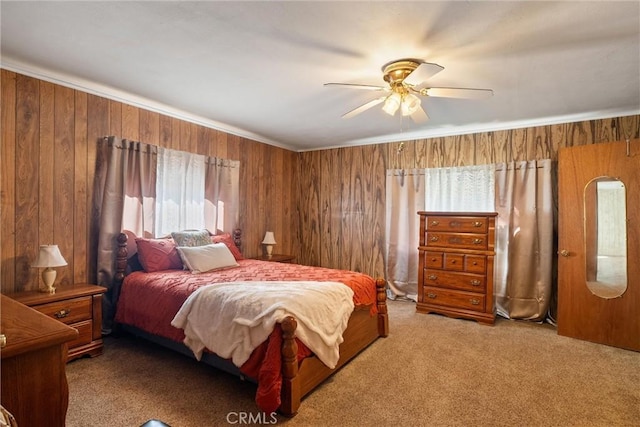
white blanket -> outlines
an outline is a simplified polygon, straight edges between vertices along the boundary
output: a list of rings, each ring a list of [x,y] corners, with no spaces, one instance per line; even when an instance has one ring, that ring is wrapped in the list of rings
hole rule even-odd
[[[339,358],[338,346],[344,341],[342,336],[354,307],[352,290],[340,282],[316,282],[306,281],[286,282],[274,281],[258,282],[245,281],[214,284],[201,287],[189,296],[170,324],[184,330],[185,335],[184,342],[194,353],[199,361],[205,348],[224,358],[230,358],[237,367],[248,360],[252,351],[268,338],[276,323],[291,315],[295,318],[298,324],[295,335],[328,367],[334,368]]]

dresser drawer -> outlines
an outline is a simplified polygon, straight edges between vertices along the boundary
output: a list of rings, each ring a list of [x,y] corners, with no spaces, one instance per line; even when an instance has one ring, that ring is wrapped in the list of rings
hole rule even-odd
[[[68,348],[71,349],[83,345],[87,345],[91,343],[93,339],[92,334],[93,324],[94,323],[90,320],[72,324],[71,326],[76,329],[79,333],[78,338],[68,343]]]
[[[424,265],[429,268],[433,268],[440,269],[443,267],[443,263],[444,255],[442,252],[430,252],[428,251],[424,253]]]
[[[426,222],[425,224],[428,231],[466,232],[473,233],[486,233],[488,228],[488,222],[487,218],[481,217],[449,216],[427,216]]]
[[[465,255],[465,266],[464,271],[472,273],[484,274],[486,271],[486,256],[482,255]]]
[[[465,290],[475,292],[485,292],[486,282],[484,275],[471,274],[429,269],[425,269],[423,277],[423,285],[427,286]]]
[[[485,308],[485,296],[481,294],[477,294],[469,292],[451,290],[431,287],[424,287],[424,303],[449,307],[465,309],[482,312]]]
[[[459,233],[433,232],[426,232],[426,247],[442,247],[462,249],[483,250],[487,250],[488,246],[487,238],[487,234]]]
[[[68,324],[74,323],[85,320],[92,320],[92,296],[85,296],[71,299],[32,306],[38,311],[62,322]]]
[[[448,270],[458,271],[462,271],[464,268],[464,254],[454,253],[444,253],[444,268]]]

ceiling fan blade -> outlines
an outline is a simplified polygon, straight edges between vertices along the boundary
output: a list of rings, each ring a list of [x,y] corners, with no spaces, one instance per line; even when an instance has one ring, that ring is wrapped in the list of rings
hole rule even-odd
[[[404,83],[413,86],[419,85],[436,74],[445,68],[437,64],[431,63],[422,63],[404,79]]]
[[[386,91],[390,89],[387,87],[371,85],[356,84],[340,83],[325,83],[324,86],[339,86],[356,89],[360,89],[376,91]]]
[[[383,102],[386,98],[387,97],[381,97],[376,99],[375,99],[364,104],[346,113],[341,117],[343,118],[350,118],[367,110]]]
[[[419,92],[423,95],[434,97],[460,98],[469,99],[484,99],[493,96],[493,91],[489,89],[456,88],[442,87],[437,87],[435,88],[424,88]]]
[[[429,118],[427,114],[421,106],[410,116],[413,121],[418,124],[423,123],[429,120]]]

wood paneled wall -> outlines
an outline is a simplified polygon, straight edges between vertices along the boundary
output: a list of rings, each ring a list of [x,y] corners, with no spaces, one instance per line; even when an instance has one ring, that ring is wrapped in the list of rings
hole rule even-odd
[[[640,116],[624,117],[483,133],[300,153],[298,165],[298,198],[296,208],[300,216],[297,236],[301,246],[298,259],[300,263],[361,271],[381,277],[384,271],[385,189],[386,169],[451,167],[548,158],[557,160],[558,149],[562,147],[639,138]]]
[[[40,244],[57,243],[70,266],[59,269],[59,282],[67,283],[95,280],[96,220],[91,213],[96,141],[107,134],[176,149],[241,161],[241,199],[239,227],[243,229],[244,254],[249,257],[260,254],[262,237],[267,230],[274,231],[278,244],[274,251],[295,254],[300,263],[361,271],[376,276],[384,275],[385,169],[458,166],[546,158],[556,159],[559,147],[639,138],[640,116],[633,116],[493,132],[297,153],[270,146],[153,112],[11,72],[2,69],[1,80],[1,217],[0,236],[1,254],[0,275],[2,292],[36,288],[39,282],[38,271],[29,267]]]
[[[58,283],[94,282],[97,239],[96,218],[92,218],[93,185],[97,140],[108,134],[161,146],[240,161],[241,186],[240,227],[243,231],[243,249],[245,256],[257,256],[262,250],[260,243],[266,230],[275,231],[278,252],[297,253],[296,236],[289,231],[298,218],[294,210],[295,177],[297,153],[232,135],[185,121],[5,70],[1,74],[1,203],[0,243],[1,247],[0,290],[5,293],[17,290],[36,289],[40,281],[38,269],[30,268],[40,244],[57,244],[68,263],[68,267],[58,268]]]

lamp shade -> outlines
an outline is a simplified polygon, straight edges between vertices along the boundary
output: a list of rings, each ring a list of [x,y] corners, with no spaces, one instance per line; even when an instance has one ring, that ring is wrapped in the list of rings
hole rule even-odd
[[[413,94],[408,94],[403,98],[401,108],[401,112],[403,116],[409,116],[415,112],[419,108],[421,104],[421,100],[417,96]]]
[[[274,236],[274,233],[270,231],[267,231],[262,242],[262,244],[271,245],[275,245],[276,243]]]
[[[388,114],[393,116],[400,106],[402,102],[402,98],[398,93],[394,92],[394,93],[387,97],[383,106],[383,111]]]
[[[36,259],[31,266],[39,268],[53,267],[66,266],[67,264],[66,260],[63,258],[57,245],[41,245],[39,249],[38,255]]]

